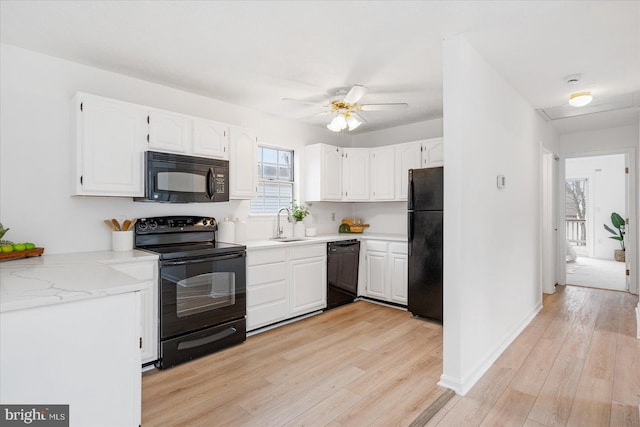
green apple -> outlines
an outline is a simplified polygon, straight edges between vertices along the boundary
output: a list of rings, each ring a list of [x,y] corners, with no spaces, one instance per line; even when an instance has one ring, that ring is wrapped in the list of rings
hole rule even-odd
[[[21,244],[14,244],[13,246],[13,250],[16,251],[24,251],[26,249],[25,245],[20,243]]]
[[[24,243],[26,250],[30,250],[35,248],[36,247],[35,244],[34,244],[30,242],[25,242],[27,243]]]
[[[13,252],[13,247],[10,245],[4,245],[0,247],[0,252],[4,253],[8,253]]]

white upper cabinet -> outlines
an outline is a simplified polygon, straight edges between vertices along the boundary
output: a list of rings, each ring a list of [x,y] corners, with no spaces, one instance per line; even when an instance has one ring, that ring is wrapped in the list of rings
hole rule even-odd
[[[230,192],[230,199],[252,199],[257,197],[257,136],[253,131],[240,127],[233,126],[229,128],[229,142]]]
[[[193,140],[192,151],[194,155],[204,156],[226,160],[229,160],[228,139],[228,125],[221,123],[203,119],[193,118]]]
[[[148,145],[149,149],[156,151],[169,152],[183,154],[189,153],[191,149],[192,121],[192,117],[166,111],[158,110],[150,110],[148,116],[149,136]]]
[[[71,101],[73,126],[72,134],[74,141],[73,149],[75,158],[73,162],[74,168],[72,191],[73,195],[120,196],[134,197],[142,196],[144,191],[143,174],[143,153],[145,149],[147,131],[146,112],[144,108],[135,105],[86,94],[79,93]]]
[[[370,163],[371,169],[370,173],[371,179],[371,200],[394,200],[395,196],[395,149],[392,145],[387,147],[375,148],[371,150],[371,158]]]
[[[407,143],[399,144],[395,146],[395,163],[396,185],[396,198],[399,200],[407,200],[408,194],[408,171],[411,169],[417,169],[422,167],[421,156],[422,143],[418,141]]]
[[[435,138],[423,141],[422,146],[422,167],[426,168],[444,166],[443,138]]]
[[[350,201],[364,201],[370,199],[369,186],[370,177],[369,175],[370,149],[366,148],[343,148],[342,177],[343,175],[343,199]]]
[[[305,147],[304,154],[304,181],[305,189],[304,200],[309,201],[333,200],[337,201],[342,199],[342,148],[324,144],[313,144]]]

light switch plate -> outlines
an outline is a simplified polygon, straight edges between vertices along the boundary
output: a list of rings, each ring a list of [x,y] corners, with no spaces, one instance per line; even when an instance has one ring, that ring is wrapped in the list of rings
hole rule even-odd
[[[499,189],[503,189],[506,185],[506,177],[503,175],[498,175],[497,178],[497,188]]]

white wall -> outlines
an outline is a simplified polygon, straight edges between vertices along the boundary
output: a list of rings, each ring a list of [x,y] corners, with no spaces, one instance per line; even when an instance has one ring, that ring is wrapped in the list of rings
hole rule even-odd
[[[623,149],[632,148],[636,149],[639,145],[638,126],[632,125],[620,127],[610,128],[566,134],[559,135],[560,154],[567,156],[586,153],[595,154]]]
[[[324,142],[347,147],[351,141],[349,135],[333,134],[324,129],[282,120],[245,108],[153,83],[59,59],[7,45],[0,45],[0,221],[12,230],[5,237],[14,241],[31,241],[45,248],[46,253],[110,250],[110,233],[101,220],[112,217],[139,217],[178,214],[212,215],[220,220],[226,216],[247,219],[249,207],[249,201],[234,201],[223,203],[178,205],[172,204],[138,203],[126,198],[69,197],[71,168],[69,100],[76,91],[80,91],[248,127],[255,129],[264,143],[295,148],[299,162],[304,151],[299,149],[308,143]],[[319,233],[336,232],[341,217],[351,215],[350,205],[318,203],[311,208]],[[274,215],[266,218],[248,218],[247,227],[250,238],[266,238],[273,234]],[[331,212],[336,212],[336,222],[331,221]]]
[[[610,217],[612,212],[617,212],[625,219],[627,215],[625,208],[625,155],[615,155],[574,158],[566,160],[565,171],[566,179],[579,178],[588,178],[587,215],[587,239],[589,243],[590,256],[602,259],[613,259],[614,249],[620,249],[620,243],[609,238],[611,234],[604,229],[603,223],[613,228]]]
[[[464,395],[541,308],[540,265],[540,177],[541,171],[540,142],[549,131],[548,127],[525,100],[476,52],[463,36],[454,36],[443,43],[445,169],[444,266],[444,363],[441,383]],[[506,189],[496,189],[496,175],[506,175]]]
[[[443,137],[443,118],[437,118],[407,125],[404,125],[391,128],[354,135],[352,138],[351,146],[356,147],[376,147],[439,137]]]

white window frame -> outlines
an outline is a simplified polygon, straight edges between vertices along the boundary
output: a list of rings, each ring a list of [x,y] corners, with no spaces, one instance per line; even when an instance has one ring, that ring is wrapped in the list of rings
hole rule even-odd
[[[265,148],[273,150],[291,152],[291,162],[290,166],[291,170],[291,180],[263,178],[258,171],[258,185],[259,187],[267,183],[271,184],[275,183],[280,184],[291,185],[291,200],[285,205],[280,203],[280,197],[278,197],[279,202],[278,205],[278,210],[282,207],[290,207],[293,200],[295,200],[295,192],[296,188],[295,183],[295,166],[294,168],[295,151],[293,148],[280,146],[276,146],[262,143],[258,143],[258,150]],[[249,212],[251,216],[272,216],[277,213],[277,211],[261,212],[254,211],[254,201],[259,201],[264,199],[259,196],[260,192],[258,190],[258,196],[251,201]],[[259,160],[256,165],[257,169],[263,162]]]

